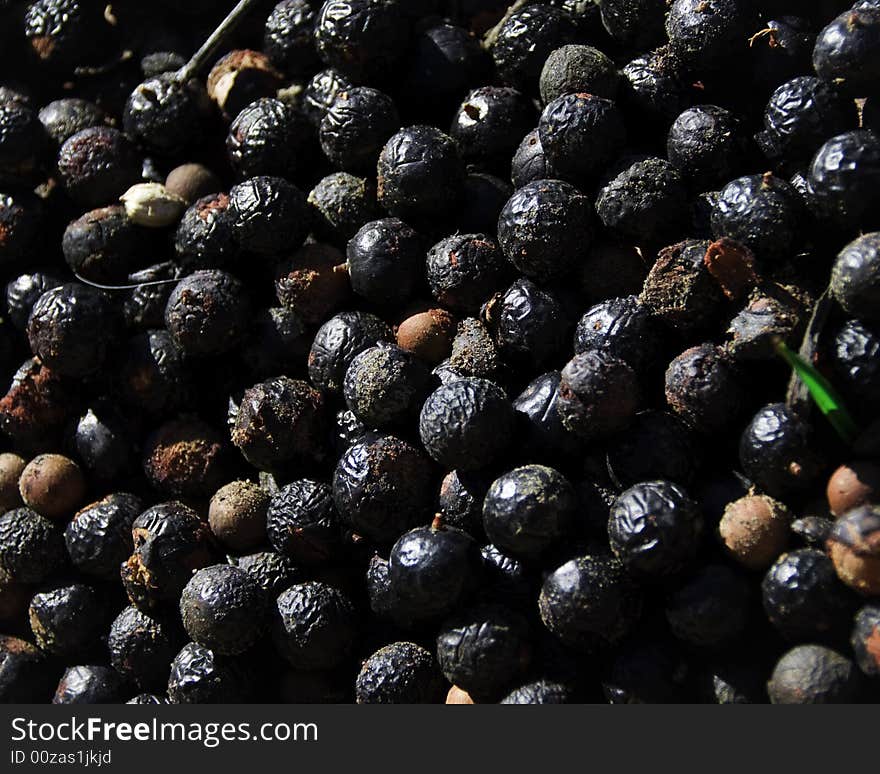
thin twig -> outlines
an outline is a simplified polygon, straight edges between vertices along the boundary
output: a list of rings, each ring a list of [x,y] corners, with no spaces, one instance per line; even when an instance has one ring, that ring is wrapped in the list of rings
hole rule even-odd
[[[155,280],[121,285],[110,285],[98,283],[88,279],[76,272],[72,273],[80,282],[102,290],[114,291],[125,290],[132,290],[144,287],[157,286],[180,283],[180,279],[175,279]]]
[[[536,0],[517,0],[513,4],[509,6],[501,20],[485,34],[482,46],[484,50],[490,50],[496,43],[502,28],[515,13],[527,5],[532,3]]]
[[[186,64],[175,75],[177,81],[183,83],[196,76],[205,65],[212,60],[217,50],[228,36],[261,0],[240,0]]]

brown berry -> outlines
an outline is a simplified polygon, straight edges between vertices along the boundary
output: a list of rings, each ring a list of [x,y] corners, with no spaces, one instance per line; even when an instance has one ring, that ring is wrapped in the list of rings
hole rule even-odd
[[[227,118],[235,117],[245,106],[258,99],[265,97],[275,97],[282,80],[281,76],[274,68],[266,55],[258,51],[244,49],[231,51],[220,59],[211,70],[207,79],[207,94],[218,106]]]
[[[457,328],[455,319],[444,309],[429,309],[410,316],[401,323],[397,330],[397,345],[433,366],[449,356]]]
[[[866,596],[880,595],[880,506],[864,505],[850,511],[837,521],[828,538],[827,546],[839,578],[847,585]]]
[[[783,504],[764,495],[748,495],[728,504],[719,525],[719,534],[724,545],[732,557],[748,569],[761,570],[769,567],[786,548],[792,516]]]
[[[15,453],[0,453],[0,513],[7,511],[20,506],[22,502],[19,490],[19,480],[22,472],[26,466],[26,460]]]
[[[827,497],[829,506],[833,515],[838,517],[842,516],[852,509],[865,504],[877,502],[880,495],[880,467],[874,463],[865,461],[859,461],[840,466],[830,477],[827,488]]]
[[[193,163],[187,163],[174,168],[168,175],[165,182],[165,189],[172,194],[179,197],[189,204],[207,195],[221,192],[223,188],[221,181],[211,170],[201,164]]]
[[[230,549],[240,552],[246,552],[261,545],[266,540],[266,514],[270,497],[260,486],[249,481],[243,480],[229,483],[219,489],[211,499],[208,516],[210,527],[215,536]]]
[[[43,454],[34,458],[23,470],[19,482],[19,490],[24,503],[42,515],[52,519],[63,519],[73,514],[83,502],[87,489],[85,478],[77,464],[68,458],[57,454]]]

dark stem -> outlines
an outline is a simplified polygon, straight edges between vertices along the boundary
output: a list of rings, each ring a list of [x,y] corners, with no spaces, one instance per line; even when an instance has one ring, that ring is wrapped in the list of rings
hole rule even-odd
[[[217,50],[228,36],[261,0],[240,0],[187,63],[177,72],[175,77],[178,82],[184,83],[197,75],[202,68],[212,60]]]
[[[806,362],[813,364],[818,351],[821,336],[833,305],[829,286],[819,297],[816,302],[798,353]],[[808,389],[796,372],[793,372],[788,389],[786,402],[789,407],[801,416],[807,416],[811,410],[813,405]]]

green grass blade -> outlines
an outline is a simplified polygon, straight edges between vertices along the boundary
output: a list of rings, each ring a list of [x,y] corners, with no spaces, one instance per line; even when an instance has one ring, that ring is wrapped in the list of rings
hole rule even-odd
[[[828,419],[840,437],[847,443],[852,443],[858,434],[858,428],[852,416],[847,409],[841,397],[824,376],[814,367],[799,355],[793,351],[783,342],[779,341],[776,345],[776,351],[793,369],[806,386],[812,398],[820,410]]]

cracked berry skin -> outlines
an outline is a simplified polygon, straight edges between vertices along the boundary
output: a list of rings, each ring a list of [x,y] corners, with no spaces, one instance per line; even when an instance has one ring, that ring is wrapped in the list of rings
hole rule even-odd
[[[494,383],[484,379],[464,377],[441,386],[430,395],[422,408],[419,423],[420,437],[425,448],[432,458],[449,470],[473,471],[486,466],[499,459],[504,455],[513,437],[515,417],[513,408],[504,392]]]
[[[94,282],[107,284],[127,282],[129,275],[146,261],[153,245],[144,230],[133,223],[127,216],[124,207],[120,205],[112,205],[88,212],[70,223],[65,230],[61,243],[66,263],[74,273]]]
[[[194,80],[184,83],[177,82],[174,72],[166,72],[148,78],[134,89],[126,102],[122,117],[122,123],[126,133],[150,152],[163,156],[174,156],[197,144],[204,132],[206,121],[206,110],[207,97],[201,85]]]
[[[17,637],[6,635],[0,635],[0,699],[5,703],[43,703],[48,702],[55,687],[54,683],[55,677],[46,667],[46,658],[33,644]]]
[[[564,276],[575,268],[583,253],[588,250],[593,240],[592,218],[593,212],[589,199],[571,184],[560,180],[547,179],[534,181],[517,190],[503,208],[498,221],[498,241],[506,257],[522,274],[538,283],[546,283]]]
[[[191,641],[184,646],[172,661],[167,687],[167,694],[173,704],[214,704],[247,702],[254,692],[250,684],[253,676],[245,664],[234,657],[224,657],[205,647]]]
[[[526,454],[543,462],[545,459],[563,461],[578,454],[582,448],[578,438],[563,425],[559,410],[559,385],[562,375],[557,371],[552,371],[535,378],[513,402],[513,406],[518,415],[520,444]]]
[[[813,65],[817,75],[825,81],[839,83],[851,96],[864,97],[877,92],[877,82],[880,77],[880,7],[855,7],[834,18],[818,35],[813,53]]]
[[[433,465],[420,449],[394,436],[369,434],[351,445],[340,457],[333,476],[333,500],[342,519],[356,532],[378,542],[390,542],[395,540],[406,530],[429,519],[433,510],[436,473]]]
[[[144,510],[144,503],[135,495],[124,493],[114,493],[79,510],[67,525],[64,534],[65,543],[72,563],[79,571],[102,580],[114,580],[118,578],[120,565],[133,551],[132,525],[134,521]]]
[[[848,314],[867,322],[880,322],[880,311],[877,306],[880,302],[880,231],[862,235],[844,247],[838,255],[832,268],[831,283],[832,294]]]
[[[192,509],[176,500],[149,507],[132,523],[133,553],[121,566],[122,583],[133,605],[147,612],[168,603],[175,604],[194,571],[214,563],[217,555],[214,539],[207,522]]]
[[[110,119],[103,109],[93,102],[79,98],[63,98],[47,103],[39,112],[39,118],[53,142],[58,146],[62,145],[70,136],[86,128],[110,124]]]
[[[17,583],[40,583],[64,566],[66,559],[62,534],[51,521],[28,508],[23,507],[10,510],[0,516],[0,571],[10,580]]]
[[[880,138],[875,132],[865,129],[856,129],[830,138],[819,148],[810,165],[808,181],[810,192],[822,214],[827,216],[833,223],[845,229],[859,228],[865,231],[880,228],[880,205],[873,194],[880,182]]]
[[[325,113],[319,128],[319,140],[323,151],[328,160],[342,171],[368,174],[374,169],[380,153],[384,145],[400,126],[400,119],[393,99],[377,89],[366,87],[356,87],[341,91]]]
[[[317,332],[309,354],[309,377],[317,388],[324,392],[337,393],[342,391],[345,373],[357,355],[382,341],[391,341],[391,330],[385,322],[375,315],[368,312],[340,312],[322,325]]]
[[[542,289],[528,279],[519,279],[505,291],[496,295],[484,306],[483,313],[487,324],[502,355],[512,363],[524,363],[532,367],[539,367],[556,357],[562,348],[570,328],[569,321],[558,298],[552,292]]]
[[[689,485],[694,479],[699,466],[698,447],[689,428],[677,417],[665,411],[647,411],[637,415],[629,429],[609,443],[606,459],[608,473],[614,483],[621,489],[632,486],[641,481],[657,479],[671,480],[683,486]]]
[[[862,681],[854,663],[836,651],[818,644],[803,644],[795,647],[783,654],[776,664],[767,685],[771,704],[848,704],[858,700]]]
[[[176,626],[163,617],[151,616],[130,605],[120,612],[111,625],[107,641],[111,665],[127,680],[142,690],[163,690],[167,685],[171,662],[178,653],[180,635]]]
[[[549,631],[566,645],[580,652],[592,652],[600,645],[618,642],[632,630],[640,618],[642,609],[642,593],[619,560],[611,557],[581,556],[570,560],[547,575],[539,595],[538,606],[542,621]]]
[[[635,373],[629,365],[601,350],[591,350],[574,356],[562,370],[557,407],[564,426],[584,441],[588,441],[611,436],[625,429],[631,422],[641,402],[640,392]]]
[[[554,50],[545,61],[540,78],[540,88],[541,100],[545,105],[566,94],[577,93],[587,93],[610,99],[616,99],[621,77],[612,60],[597,48],[585,45],[569,44]]]
[[[703,531],[703,518],[699,507],[680,486],[668,481],[656,480],[636,484],[619,495],[611,508],[608,525],[608,532],[612,550],[631,572],[643,577],[662,577],[675,574],[685,567],[696,554]]]
[[[308,202],[312,210],[311,218],[314,231],[318,237],[336,246],[344,246],[364,225],[382,217],[376,200],[375,181],[367,177],[360,177],[344,172],[338,172],[327,176],[318,182],[308,195]]]
[[[297,669],[305,671],[329,670],[335,668],[350,655],[357,636],[355,611],[351,602],[343,592],[327,584],[315,581],[294,585],[279,596],[272,612],[272,639],[280,655]]]
[[[413,529],[401,536],[394,545],[389,556],[390,589],[395,617],[416,622],[434,620],[448,615],[470,596],[479,584],[482,562],[478,545],[470,535],[455,528],[433,525]]]
[[[174,248],[178,263],[185,270],[205,270],[226,268],[239,256],[239,247],[235,238],[236,215],[232,208],[230,196],[225,193],[213,193],[198,199],[187,208],[176,228],[174,238]]]
[[[614,101],[592,94],[578,93],[564,95],[552,101],[545,107],[540,119],[538,131],[542,149],[548,164],[560,177],[575,183],[591,182],[605,167],[616,159],[625,146],[626,130],[622,114]]]
[[[40,271],[36,272],[23,274],[9,282],[6,287],[6,308],[11,322],[19,331],[25,331],[32,308],[39,298],[46,292],[63,284],[62,280],[53,273]]]
[[[570,686],[547,679],[542,679],[523,684],[508,694],[498,703],[517,705],[544,704],[566,704],[572,702],[574,692]]]
[[[44,365],[61,375],[76,378],[88,376],[102,367],[110,348],[115,330],[115,319],[106,296],[96,288],[78,283],[69,283],[48,291],[41,296],[32,309],[27,328],[28,339],[32,351]]]
[[[731,363],[720,348],[710,344],[705,344],[687,350],[671,361],[665,376],[665,391],[667,402],[672,410],[696,431],[705,434],[721,433],[737,421],[746,402],[745,392]]]
[[[49,142],[48,137],[36,113],[27,106],[11,102],[1,102],[0,107],[0,182],[4,185],[35,184],[40,178],[47,165],[49,150]]]
[[[830,358],[843,391],[855,399],[872,407],[880,406],[880,332],[875,324],[870,327],[857,320],[848,320],[837,332],[831,349]]]
[[[131,186],[141,181],[141,161],[133,144],[119,130],[102,126],[84,129],[68,138],[59,150],[57,165],[62,184],[72,199],[82,206],[92,208],[114,203]]]
[[[300,479],[283,487],[271,499],[266,517],[266,530],[269,542],[276,551],[296,565],[311,566],[325,564],[337,555],[341,542],[341,531],[340,518],[334,503],[332,489],[329,485],[309,479]]]
[[[855,617],[850,640],[856,662],[863,673],[870,678],[880,677],[880,650],[877,645],[880,635],[880,607],[876,604],[867,604],[858,611]]]
[[[596,203],[597,215],[605,227],[616,237],[651,244],[665,244],[681,235],[689,215],[688,195],[684,183],[684,179],[676,167],[664,159],[650,157],[632,163],[601,188]]]
[[[29,606],[28,616],[36,645],[46,654],[63,659],[86,658],[99,648],[101,638],[105,633],[107,613],[107,601],[96,588],[82,583],[73,583],[43,590],[34,595]]]
[[[778,262],[793,256],[800,241],[804,226],[800,203],[796,192],[788,182],[768,173],[739,178],[727,184],[721,191],[712,211],[711,220],[712,232],[716,238],[729,237],[749,247],[761,261]]]
[[[337,69],[356,82],[378,82],[390,77],[407,47],[407,40],[410,33],[409,24],[401,9],[400,4],[391,0],[327,0],[319,12],[315,26],[314,39],[319,56],[326,65]]]
[[[515,610],[496,604],[483,604],[454,613],[442,623],[436,640],[437,660],[446,679],[479,701],[497,700],[526,670],[531,659],[532,650],[529,626],[525,618]]]
[[[574,530],[578,506],[577,496],[569,481],[555,469],[540,465],[528,465],[513,470],[496,479],[489,488],[483,503],[482,523],[489,540],[500,549],[517,558],[537,559]]]
[[[222,354],[230,350],[243,335],[247,324],[250,307],[242,283],[230,274],[220,270],[199,270],[182,279],[174,288],[168,300],[165,311],[165,324],[174,342],[187,356],[204,357]]]
[[[182,590],[179,607],[184,628],[192,640],[220,655],[236,655],[242,653],[254,644],[262,632],[266,610],[266,600],[262,590],[249,573],[237,567],[226,564],[217,564],[197,571]]]
[[[356,86],[353,82],[336,69],[328,68],[315,74],[308,83],[304,91],[302,101],[302,110],[305,117],[315,128],[319,127],[324,116],[340,93]]]
[[[320,62],[314,47],[313,36],[317,14],[310,0],[282,0],[272,10],[265,22],[262,50],[267,54],[274,66],[289,76],[295,76],[315,71]]]
[[[427,280],[435,299],[446,308],[460,314],[475,314],[483,303],[497,290],[501,288],[510,271],[507,261],[494,239],[486,234],[455,234],[440,241],[428,251],[426,263]]]
[[[292,108],[275,98],[261,98],[251,103],[242,110],[231,124],[226,142],[227,154],[231,165],[239,180],[262,175],[275,175],[294,180],[308,154],[310,128],[304,118]]]
[[[299,570],[291,561],[281,554],[274,551],[262,551],[240,557],[236,560],[236,566],[249,573],[260,587],[270,602],[274,602],[280,594],[301,580]]]
[[[824,465],[820,453],[812,443],[812,428],[783,403],[768,404],[758,411],[741,435],[739,447],[739,456],[742,467],[747,476],[771,496],[777,498],[805,491],[817,477]]]
[[[681,58],[700,71],[710,71],[721,67],[735,58],[737,53],[746,56],[748,43],[755,20],[751,0],[673,0],[666,17],[665,28],[671,46]]]
[[[126,687],[122,676],[112,667],[100,665],[81,665],[67,667],[60,680],[52,700],[52,704],[119,704],[124,700]]]
[[[640,302],[636,295],[611,298],[594,305],[579,319],[574,336],[574,354],[580,354],[593,350],[599,350],[627,363],[639,373],[649,370],[655,365],[657,351],[662,351],[663,339],[657,328],[656,321],[648,308]]]
[[[347,370],[343,392],[347,406],[369,428],[381,428],[404,424],[409,419],[417,415],[433,385],[433,381],[428,367],[413,355],[392,344],[383,342],[357,355]]]
[[[233,232],[241,249],[262,255],[274,255],[295,250],[300,247],[308,234],[310,226],[310,216],[305,196],[296,186],[279,177],[257,176],[233,186],[229,194]]]
[[[509,87],[487,86],[470,91],[455,113],[450,130],[450,135],[456,142],[462,157],[465,161],[500,170],[508,164],[522,137],[535,124],[535,110],[530,100],[518,90]]]
[[[745,158],[746,140],[742,123],[734,114],[722,107],[714,105],[696,105],[687,109],[676,118],[668,132],[666,146],[668,160],[683,173],[689,185],[704,190],[729,180],[740,167]]]
[[[838,578],[832,560],[821,550],[806,548],[785,553],[777,559],[764,576],[761,586],[763,607],[770,622],[786,640],[793,642],[819,642],[827,644],[845,643],[849,635],[853,616],[858,606],[858,599]]]
[[[558,8],[543,4],[531,4],[513,13],[503,25],[491,50],[497,73],[503,82],[530,94],[536,93],[542,68],[548,56],[556,49],[566,44],[575,42],[578,33],[577,26],[571,16]]]
[[[0,194],[0,266],[14,264],[38,244],[45,221],[45,211],[41,200],[36,196],[23,192],[7,193]]]
[[[320,459],[323,455],[322,443],[327,421],[323,395],[303,381],[281,376],[258,383],[245,391],[231,431],[232,442],[252,465],[264,471],[283,468],[290,464]]]
[[[648,128],[661,126],[665,129],[694,101],[686,67],[671,46],[666,45],[634,59],[623,67],[621,72],[625,79],[621,92],[621,104],[627,115],[637,116]]]
[[[674,636],[685,643],[702,648],[721,648],[735,641],[744,631],[749,613],[750,597],[750,588],[746,579],[724,565],[707,564],[667,596],[665,607],[665,615]]]
[[[845,96],[836,84],[808,76],[799,76],[783,83],[773,92],[765,109],[763,118],[764,128],[757,138],[760,147],[770,160],[783,160],[791,164],[808,163],[812,156],[826,139],[858,127],[858,114],[853,100]]]
[[[465,177],[465,169],[454,140],[437,128],[425,125],[417,125],[401,129],[388,140],[380,154],[377,167],[378,185],[377,194],[379,203],[391,216],[400,218],[417,227],[430,225],[434,231],[439,223],[450,218],[457,208]]]
[[[357,704],[441,704],[446,691],[443,676],[433,655],[426,649],[412,642],[395,642],[381,648],[365,660],[356,679],[355,692]]]
[[[352,289],[373,304],[383,307],[396,307],[407,301],[424,282],[424,249],[420,235],[399,218],[394,217],[373,221],[364,225],[348,243],[346,251],[348,272]]]

